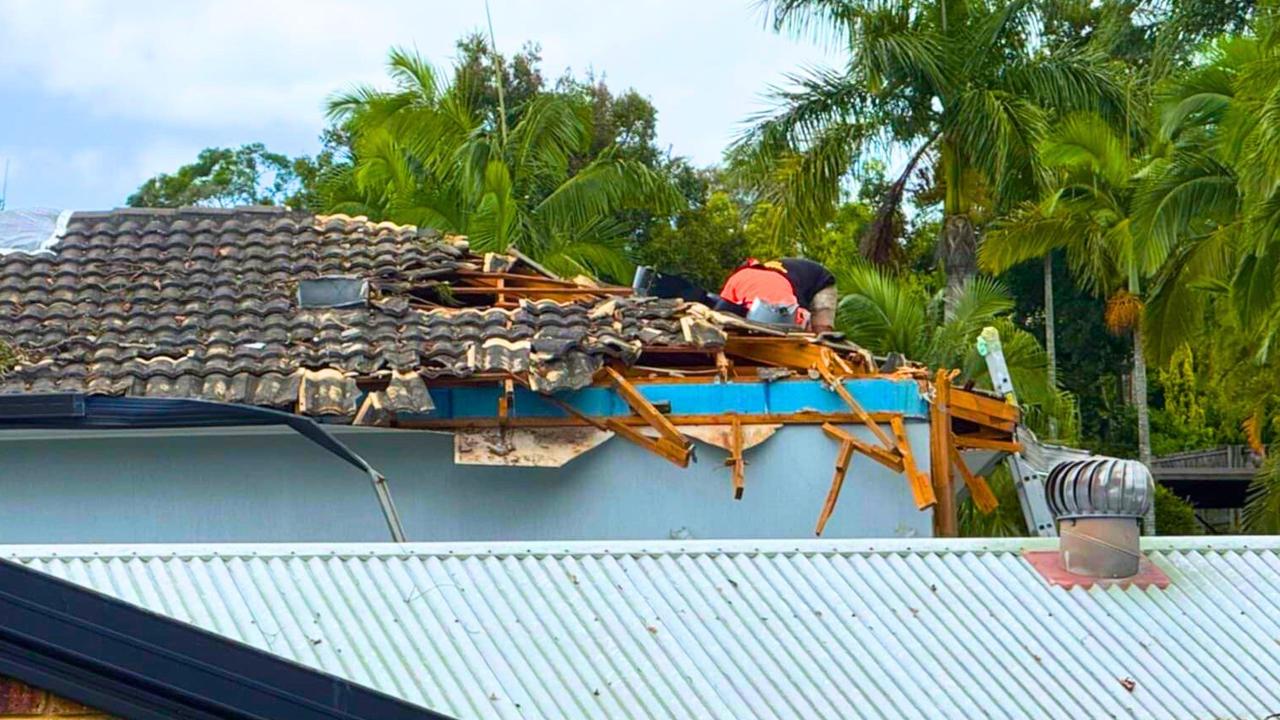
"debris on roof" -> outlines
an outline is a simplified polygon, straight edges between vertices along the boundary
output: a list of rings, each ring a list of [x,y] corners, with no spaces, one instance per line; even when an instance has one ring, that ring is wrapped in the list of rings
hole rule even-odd
[[[850,447],[903,470],[921,508],[931,507],[939,496],[928,475],[933,458],[913,458],[898,417],[873,417],[860,408],[845,383],[870,378],[916,383],[924,397],[935,398],[935,384],[926,368],[898,357],[881,361],[845,338],[761,325],[684,300],[634,296],[632,289],[558,277],[517,250],[478,254],[464,237],[345,215],[312,215],[279,208],[132,210],[72,213],[58,242],[49,252],[0,255],[0,393],[50,393],[193,398],[266,407],[362,425],[463,429],[463,425],[437,414],[433,391],[456,386],[501,387],[489,426],[510,429],[549,422],[547,413],[521,414],[512,402],[521,389],[538,394],[557,427],[589,427],[621,436],[681,466],[690,462],[693,444],[640,387],[676,382],[771,383],[791,378],[821,381],[845,402],[847,414],[807,412],[749,417],[728,406],[684,424],[736,428],[728,437],[732,453],[745,425],[786,423],[862,423],[876,435],[876,448]],[[950,455],[946,447],[1013,450],[1018,408],[999,397],[955,387],[939,422],[956,434],[930,453]],[[601,417],[577,409],[557,394],[595,386],[611,388],[632,412],[627,416]],[[745,461],[739,457],[730,465],[735,498],[743,493]],[[839,482],[824,513],[833,511]]]

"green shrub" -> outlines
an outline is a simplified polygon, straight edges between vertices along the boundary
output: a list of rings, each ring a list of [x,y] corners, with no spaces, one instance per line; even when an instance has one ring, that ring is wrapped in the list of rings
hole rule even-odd
[[[1158,535],[1173,535],[1177,536],[1199,534],[1200,527],[1191,504],[1164,486],[1157,485],[1155,497],[1156,525]]]

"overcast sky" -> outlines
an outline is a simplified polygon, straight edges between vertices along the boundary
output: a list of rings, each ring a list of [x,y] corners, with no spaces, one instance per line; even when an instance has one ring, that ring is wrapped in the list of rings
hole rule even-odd
[[[9,159],[8,208],[33,207],[100,209],[118,206],[145,178],[188,162],[204,147],[259,142],[290,155],[316,150],[324,98],[332,91],[358,81],[381,82],[387,49],[394,44],[414,47],[438,66],[451,62],[457,37],[485,26],[484,0],[220,0],[216,2],[109,0],[0,0],[0,170]],[[656,104],[660,143],[701,164],[714,163],[747,116],[765,106],[763,91],[803,65],[826,62],[823,51],[811,43],[773,34],[754,0],[491,0],[498,46],[508,54],[528,40],[541,44],[545,75],[554,78],[566,69],[603,73],[612,89],[635,88]]]

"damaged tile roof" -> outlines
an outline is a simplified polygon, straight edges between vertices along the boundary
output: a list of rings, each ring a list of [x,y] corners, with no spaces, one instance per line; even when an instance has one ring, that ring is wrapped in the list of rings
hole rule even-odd
[[[621,297],[568,287],[556,298],[503,303],[506,307],[447,307],[452,279],[512,270],[524,260],[523,273],[542,274],[537,265],[520,257],[476,255],[460,240],[431,231],[343,216],[317,216],[274,208],[200,209],[74,213],[53,252],[0,254],[0,354],[17,358],[0,366],[0,393],[80,392],[117,395],[191,397],[293,409],[313,415],[353,416],[365,382],[380,389],[387,410],[420,413],[431,409],[427,380],[509,371],[543,392],[584,386],[608,358],[632,363],[647,346],[715,347],[726,336],[712,324],[691,316],[679,301]],[[298,301],[299,283],[336,276],[364,280],[367,297],[353,307],[301,307]],[[439,289],[434,303],[418,290]]]

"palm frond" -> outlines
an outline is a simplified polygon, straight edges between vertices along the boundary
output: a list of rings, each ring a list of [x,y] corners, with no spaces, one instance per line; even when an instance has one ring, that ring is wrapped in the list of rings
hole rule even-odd
[[[400,47],[393,47],[389,53],[388,68],[389,75],[401,91],[414,95],[424,104],[432,104],[436,102],[445,86],[436,70],[415,51]]]
[[[1245,253],[1237,267],[1231,285],[1231,302],[1237,316],[1244,328],[1258,328],[1268,317],[1277,313],[1277,286],[1280,282],[1280,246],[1272,245],[1260,253],[1254,252]]]
[[[568,174],[570,158],[575,154],[585,152],[591,140],[590,128],[568,101],[554,95],[542,95],[534,98],[523,109],[519,122],[512,128],[509,141],[512,166],[517,177],[535,179],[545,183],[557,183]]]
[[[1145,350],[1149,358],[1158,365],[1166,363],[1179,346],[1187,342],[1203,325],[1207,294],[1199,289],[1199,282],[1222,276],[1228,271],[1235,230],[1228,226],[1193,242],[1184,244],[1165,262],[1153,281],[1143,315],[1143,334]]]
[[[1080,241],[1090,229],[1087,220],[1076,214],[1068,213],[1054,213],[1054,208],[1037,203],[1026,202],[994,223],[985,233],[979,248],[978,259],[980,268],[989,273],[1000,273],[1022,262],[1041,257],[1056,249],[1069,246]]]
[[[1041,161],[1048,169],[1082,170],[1103,180],[1113,188],[1122,188],[1129,182],[1131,174],[1131,161],[1128,146],[1118,132],[1102,117],[1093,113],[1074,113],[1055,124],[1040,147]]]
[[[1178,153],[1173,158],[1153,164],[1146,180],[1140,186],[1134,202],[1140,235],[1148,238],[1156,256],[1167,255],[1181,241],[1210,231],[1217,225],[1230,224],[1240,209],[1240,198],[1233,169],[1204,154]]]
[[[948,116],[944,132],[955,138],[969,165],[978,169],[1001,197],[1011,197],[1034,189],[1037,183],[1035,147],[1043,137],[1047,126],[1048,115],[1045,110],[1025,98],[1004,91],[975,88],[960,94],[956,99],[953,113]]]
[[[623,209],[651,209],[657,211],[667,211],[676,206],[682,199],[666,178],[638,162],[625,159],[615,153],[605,152],[576,174],[561,184],[533,209],[533,214],[555,230],[572,232],[573,228],[586,227]]]
[[[877,268],[864,264],[857,264],[837,271],[838,286],[843,295],[837,308],[837,326],[855,342],[877,354],[897,352],[911,358],[921,358],[926,351],[926,298],[918,291],[904,284]]]
[[[1109,121],[1119,121],[1129,109],[1123,88],[1119,80],[1119,70],[1096,50],[1088,48],[1062,46],[1056,47],[1046,54],[1019,58],[1008,64],[1002,78],[1002,87],[1015,94],[1026,97],[1029,101],[1064,116],[1076,112],[1096,112]]]
[[[473,247],[480,251],[499,252],[518,244],[514,236],[519,212],[513,193],[513,186],[509,170],[504,162],[495,159],[490,161],[486,167],[480,196],[468,224],[467,233]]]

